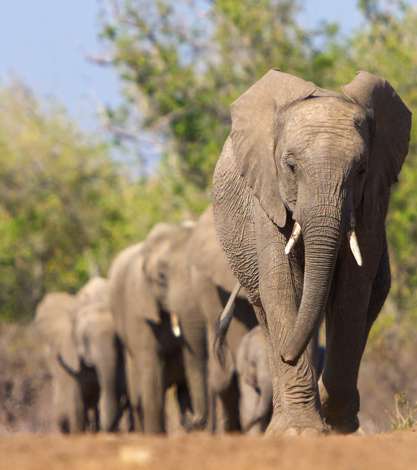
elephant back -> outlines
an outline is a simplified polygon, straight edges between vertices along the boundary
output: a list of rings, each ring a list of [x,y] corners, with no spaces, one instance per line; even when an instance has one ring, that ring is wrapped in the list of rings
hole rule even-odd
[[[90,279],[85,286],[83,286],[77,294],[77,302],[80,307],[91,303],[96,302],[109,303],[109,286],[108,280],[102,277],[97,276]]]
[[[77,304],[75,296],[62,292],[54,292],[45,295],[41,302],[37,306],[35,318],[35,329],[49,342],[57,338],[62,330],[70,328],[72,315]]]

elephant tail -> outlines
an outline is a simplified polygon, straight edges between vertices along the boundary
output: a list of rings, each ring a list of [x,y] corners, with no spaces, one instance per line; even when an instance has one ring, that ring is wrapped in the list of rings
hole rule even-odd
[[[58,353],[57,356],[57,360],[60,365],[68,374],[76,379],[80,378],[79,377],[79,371],[76,370],[66,363],[64,359],[60,353]]]
[[[226,304],[222,313],[218,319],[216,323],[214,345],[214,351],[219,361],[223,365],[224,363],[224,347],[226,335],[231,322],[233,317],[234,307],[235,300],[238,295],[240,291],[241,287],[239,281],[235,286]]]

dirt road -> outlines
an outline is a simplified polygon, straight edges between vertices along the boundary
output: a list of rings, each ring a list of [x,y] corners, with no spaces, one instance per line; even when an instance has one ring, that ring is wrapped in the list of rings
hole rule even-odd
[[[336,436],[320,438],[279,438],[273,439],[236,436],[224,436],[214,437],[204,434],[173,437],[145,437],[130,435],[115,436],[111,435],[66,437],[52,435],[46,436],[27,435],[1,436],[0,441],[0,469],[35,470],[99,470],[116,469],[185,470],[247,470],[264,469],[297,470],[317,469],[324,470],[377,470],[417,469],[417,432],[410,431],[370,436],[354,436],[348,437]]]

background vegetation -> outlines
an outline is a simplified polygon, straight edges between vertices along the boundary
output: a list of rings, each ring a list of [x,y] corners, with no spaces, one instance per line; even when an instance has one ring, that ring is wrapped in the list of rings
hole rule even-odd
[[[104,114],[109,139],[83,133],[57,104],[40,102],[24,85],[14,82],[2,86],[0,94],[0,318],[11,320],[30,318],[38,301],[46,291],[54,289],[76,290],[92,273],[105,273],[114,254],[126,245],[143,237],[156,221],[196,217],[210,201],[211,174],[229,128],[229,104],[272,66],[301,76],[325,87],[336,88],[352,79],[357,70],[365,69],[387,78],[416,115],[417,107],[417,37],[415,33],[417,10],[405,1],[360,0],[357,4],[363,15],[363,26],[346,38],[341,35],[336,24],[322,24],[316,31],[307,30],[297,19],[303,1],[283,0],[178,0],[106,0],[100,34],[105,53],[96,59],[99,63],[116,69],[124,86],[124,103],[119,109],[106,109]],[[404,322],[417,321],[417,147],[417,132],[414,126],[409,155],[393,194],[388,224],[390,251],[393,270],[393,286],[385,314],[374,334],[391,330]],[[128,139],[142,164],[133,170],[122,157]],[[159,143],[157,160],[147,158],[155,140]]]

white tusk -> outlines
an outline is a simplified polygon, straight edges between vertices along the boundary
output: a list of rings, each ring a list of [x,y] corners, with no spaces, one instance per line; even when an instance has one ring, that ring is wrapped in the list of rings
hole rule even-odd
[[[287,255],[288,255],[297,241],[301,233],[301,227],[299,223],[295,222],[292,233],[288,241],[284,251],[286,256]]]
[[[181,335],[181,330],[178,317],[175,313],[171,313],[171,325],[173,333],[176,337],[180,337]]]
[[[351,230],[348,234],[350,248],[355,259],[358,265],[358,266],[362,266],[362,258],[358,242],[355,231]]]

